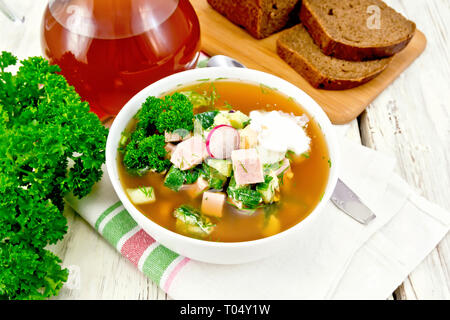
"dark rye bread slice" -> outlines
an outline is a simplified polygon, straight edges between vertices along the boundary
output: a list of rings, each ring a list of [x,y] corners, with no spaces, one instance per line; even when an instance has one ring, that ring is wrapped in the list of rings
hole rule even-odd
[[[316,43],[326,55],[332,56],[346,60],[359,61],[389,57],[402,50],[409,43],[415,32],[416,26],[414,22],[408,20],[380,0],[303,0],[300,13],[300,19]],[[375,24],[379,15],[379,29]]]
[[[339,90],[352,88],[365,83],[374,78],[386,68],[392,59],[390,58],[359,62],[343,60],[325,55],[315,43],[303,25],[299,24],[290,29],[283,31],[277,41],[277,54],[310,83],[313,87],[332,90]]]
[[[208,3],[217,11],[223,15],[232,22],[244,28],[254,37],[258,39],[264,38],[280,30],[293,21],[298,23],[298,14],[300,4],[298,0],[208,0]]]

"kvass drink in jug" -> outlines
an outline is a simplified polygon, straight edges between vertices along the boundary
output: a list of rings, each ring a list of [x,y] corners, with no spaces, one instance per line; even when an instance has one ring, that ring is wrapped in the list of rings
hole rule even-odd
[[[45,55],[51,63],[59,65],[62,73],[83,99],[89,102],[92,110],[103,120],[116,115],[128,100],[146,86],[168,75],[194,67],[198,58],[200,47],[200,29],[198,19],[194,10],[188,0],[51,0],[44,14],[42,25],[42,45]]]

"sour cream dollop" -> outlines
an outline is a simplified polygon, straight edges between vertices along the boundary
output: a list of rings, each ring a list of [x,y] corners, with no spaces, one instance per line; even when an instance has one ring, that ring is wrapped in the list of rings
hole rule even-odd
[[[310,144],[311,140],[306,133],[304,128],[309,120],[306,115],[297,116],[279,111],[273,111],[269,112],[261,111],[250,111],[250,127],[258,133],[258,142],[260,147],[269,151],[276,152],[284,155],[288,150],[293,152],[298,155],[307,152],[310,148]]]

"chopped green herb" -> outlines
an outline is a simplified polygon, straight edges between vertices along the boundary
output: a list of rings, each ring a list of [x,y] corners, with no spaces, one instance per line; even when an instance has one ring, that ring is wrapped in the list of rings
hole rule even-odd
[[[307,159],[311,158],[310,157],[310,156],[309,152],[306,152],[302,154],[303,157]]]
[[[275,192],[279,187],[279,182],[278,178],[274,175],[266,175],[265,177],[265,181],[256,185],[256,191],[258,191],[261,195],[265,203],[271,203],[275,201]]]
[[[183,223],[185,231],[190,232],[197,233],[197,235],[206,235],[210,234],[215,226],[208,217],[203,216],[199,211],[192,207],[187,205],[182,205],[173,212],[174,217],[178,220]],[[193,225],[196,228],[192,228]]]
[[[266,175],[268,175],[272,172],[277,170],[282,167],[281,166],[283,162],[284,161],[280,161],[275,163],[269,164],[264,164],[263,166],[263,170]]]
[[[220,95],[217,92],[217,90],[215,86],[214,82],[211,82],[210,87],[210,106],[213,107],[218,99],[220,99]]]
[[[207,129],[213,125],[215,116],[220,112],[216,110],[212,110],[214,111],[209,111],[201,113],[195,115],[195,119],[199,120],[201,123],[203,129]]]
[[[152,197],[153,193],[153,188],[144,186],[139,186],[138,188],[145,196],[149,198]]]
[[[149,186],[141,186],[137,188],[127,188],[126,191],[130,199],[133,203],[137,205],[144,204],[152,203],[152,202],[156,201],[156,199],[153,187]]]
[[[271,91],[277,91],[277,89],[275,88],[273,88],[261,83],[260,86],[261,91],[263,94],[267,94]]]
[[[178,191],[184,183],[184,182],[186,178],[186,173],[183,171],[179,169],[174,166],[172,166],[166,175],[164,182],[164,186],[165,186],[173,190]]]
[[[240,160],[239,163],[243,170],[247,173],[248,173],[248,172],[244,165]]]
[[[244,128],[250,124],[251,122],[251,118],[247,119],[249,120],[243,122],[242,124],[243,128]]]
[[[289,150],[286,152],[286,156],[285,154],[286,158],[287,158],[292,161],[294,159],[295,153],[293,151]]]
[[[249,185],[241,186],[236,184],[234,177],[232,177],[228,186],[227,191],[228,196],[238,205],[240,209],[253,209],[257,208],[262,201],[263,200],[261,195],[258,191],[251,189]]]
[[[203,163],[199,170],[202,177],[207,181],[212,189],[221,190],[222,190],[227,180],[227,177],[219,172],[219,171],[212,167],[211,167],[205,163]]]
[[[225,100],[223,108],[228,110],[232,110],[233,108],[233,106],[226,101]]]
[[[199,172],[197,168],[195,168],[185,171],[185,183],[187,184],[191,184],[196,182],[199,176]]]
[[[128,142],[130,138],[131,134],[130,132],[124,131],[123,133],[122,131],[121,137],[119,141],[119,151],[121,152],[125,152],[125,149]]]
[[[322,200],[324,196],[325,192],[323,192],[320,197],[319,201],[323,201]]]

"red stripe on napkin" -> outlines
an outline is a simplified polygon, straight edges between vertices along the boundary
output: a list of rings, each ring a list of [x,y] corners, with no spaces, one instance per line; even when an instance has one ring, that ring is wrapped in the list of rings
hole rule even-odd
[[[151,244],[156,241],[151,237],[142,229],[135,234],[126,241],[122,247],[121,254],[129,260],[137,267],[139,260],[144,252]]]

